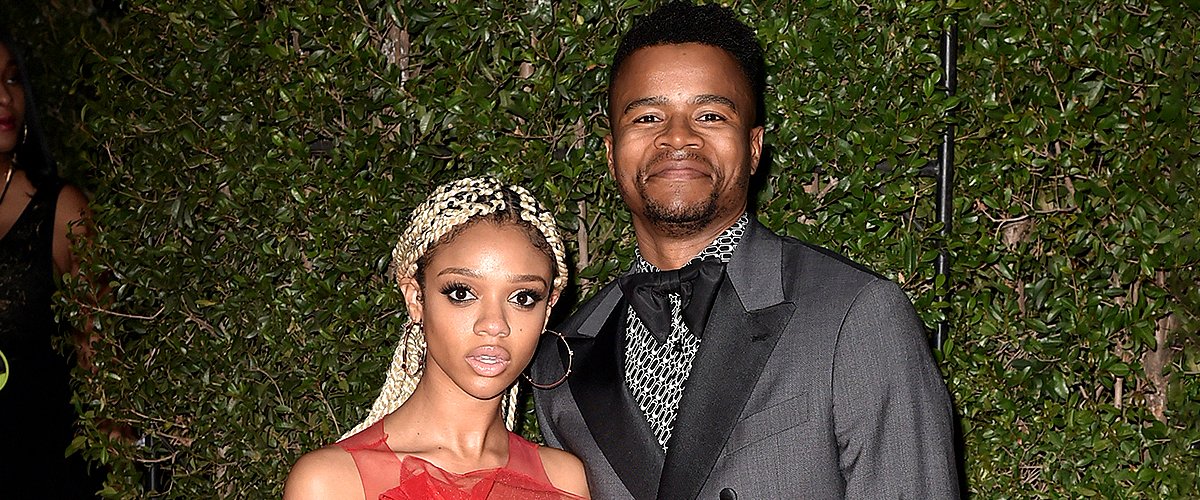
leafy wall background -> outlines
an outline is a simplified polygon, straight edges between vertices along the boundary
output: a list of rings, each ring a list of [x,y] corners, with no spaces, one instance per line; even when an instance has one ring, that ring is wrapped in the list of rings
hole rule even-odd
[[[554,204],[575,256],[576,298],[586,296],[626,266],[633,246],[628,217],[606,173],[602,145],[607,64],[629,20],[658,2],[505,2],[292,0],[287,2],[58,0],[34,4],[4,2],[0,15],[37,55],[37,81],[65,172],[93,192],[99,233],[87,270],[113,283],[112,301],[90,319],[105,334],[99,374],[81,373],[77,403],[85,415],[78,450],[113,467],[107,493],[122,498],[142,496],[139,476],[151,460],[171,473],[170,497],[278,497],[289,466],[301,453],[331,441],[366,413],[404,319],[401,296],[382,277],[404,215],[437,183],[485,171],[525,185]],[[845,253],[903,284],[928,324],[948,318],[953,333],[938,357],[962,419],[966,484],[978,497],[1178,497],[1194,495],[1200,475],[1200,385],[1196,327],[1200,301],[1197,194],[1200,124],[1197,6],[1193,3],[918,1],[857,2],[825,0],[805,3],[744,1],[733,4],[758,31],[769,59],[769,171],[757,196],[758,217],[772,228]],[[944,284],[932,278],[939,228],[933,219],[933,179],[920,176],[953,109],[959,133],[952,277]],[[937,37],[950,18],[958,18],[961,39],[958,97],[947,98],[938,89]],[[159,438],[154,449],[111,440],[96,426],[111,417]],[[67,291],[64,319],[83,322],[83,306]],[[537,435],[531,413],[524,430]]]

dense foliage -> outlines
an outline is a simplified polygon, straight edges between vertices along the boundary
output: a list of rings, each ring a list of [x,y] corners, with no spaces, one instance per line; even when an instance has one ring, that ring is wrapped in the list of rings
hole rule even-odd
[[[404,215],[434,184],[468,174],[489,172],[528,186],[553,205],[571,240],[577,296],[586,296],[629,262],[633,232],[604,165],[606,66],[631,18],[655,1],[506,2],[298,0],[260,3],[245,0],[96,2],[64,0],[44,3],[4,2],[0,16],[37,54],[38,83],[65,170],[93,192],[98,234],[87,256],[88,272],[112,283],[109,301],[94,315],[65,292],[64,319],[91,322],[103,336],[98,374],[79,373],[78,405],[85,415],[77,449],[113,468],[106,491],[117,498],[142,496],[140,478],[152,460],[171,473],[170,497],[273,497],[299,454],[329,442],[366,414],[404,319],[401,296],[382,277]],[[981,497],[1174,497],[1195,495],[1200,474],[1200,350],[1195,333],[1200,302],[1197,189],[1200,166],[1200,13],[1183,3],[923,1],[817,2],[738,2],[736,8],[758,28],[769,62],[768,131],[771,167],[758,195],[758,216],[770,227],[843,252],[902,283],[928,324],[949,320],[952,338],[937,355],[960,414],[968,490]],[[936,281],[932,271],[941,227],[934,222],[933,179],[922,175],[948,122],[959,129],[951,279]],[[959,93],[949,98],[939,87],[938,35],[954,18],[960,33]],[[138,447],[98,430],[107,418],[157,437],[157,447]],[[525,432],[537,433],[531,414]]]

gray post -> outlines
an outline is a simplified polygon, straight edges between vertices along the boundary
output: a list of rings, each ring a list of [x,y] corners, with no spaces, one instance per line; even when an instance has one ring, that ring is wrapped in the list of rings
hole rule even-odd
[[[939,152],[936,191],[936,211],[937,221],[943,224],[941,232],[942,246],[935,262],[935,271],[937,276],[944,276],[948,287],[949,283],[950,257],[946,246],[951,234],[953,203],[952,188],[953,182],[955,128],[953,121],[955,111],[950,109],[946,117],[948,122],[943,133]],[[942,64],[942,86],[948,96],[955,96],[957,88],[957,23],[955,19],[943,33],[940,53]],[[949,328],[947,319],[938,323],[934,338],[934,347],[940,349],[948,336]],[[948,294],[943,294],[939,297],[941,302],[947,302]]]

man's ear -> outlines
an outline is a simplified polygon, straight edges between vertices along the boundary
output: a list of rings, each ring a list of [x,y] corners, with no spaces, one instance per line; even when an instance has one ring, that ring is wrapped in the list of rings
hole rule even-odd
[[[616,178],[613,159],[613,141],[612,134],[610,133],[604,136],[604,143],[606,151],[606,157],[609,174],[615,180]]]
[[[404,295],[409,318],[413,321],[419,323],[423,322],[423,297],[421,287],[413,277],[404,277],[399,280],[399,287]]]
[[[762,155],[763,148],[764,130],[764,126],[755,126],[750,131],[750,143],[751,163],[750,174],[754,175],[759,167]]]

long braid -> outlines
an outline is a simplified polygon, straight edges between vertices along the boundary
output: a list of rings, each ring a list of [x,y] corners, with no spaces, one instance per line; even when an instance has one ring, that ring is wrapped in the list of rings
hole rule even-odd
[[[425,345],[423,334],[413,335],[411,330],[421,328],[410,320],[405,326],[406,333],[397,345],[387,372],[384,384],[379,395],[372,405],[367,417],[351,430],[342,435],[339,440],[349,437],[369,427],[400,407],[412,394],[423,372],[423,360]],[[415,369],[405,369],[409,367],[415,367]]]
[[[491,176],[456,180],[439,187],[413,211],[410,222],[394,248],[389,272],[398,284],[403,278],[412,278],[421,284],[424,264],[437,246],[450,240],[469,223],[490,218],[499,221],[523,222],[531,226],[545,240],[555,264],[554,290],[561,291],[568,280],[564,246],[553,217],[526,189],[518,186],[505,186]],[[398,408],[410,397],[423,373],[426,342],[421,325],[410,320],[405,324],[405,332],[394,353],[381,392],[373,404],[365,420],[343,435],[342,440],[371,426]],[[514,384],[502,399],[501,409],[507,428],[511,430],[515,424],[518,385]]]

